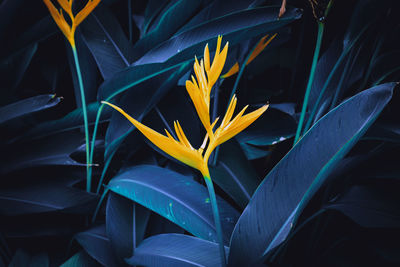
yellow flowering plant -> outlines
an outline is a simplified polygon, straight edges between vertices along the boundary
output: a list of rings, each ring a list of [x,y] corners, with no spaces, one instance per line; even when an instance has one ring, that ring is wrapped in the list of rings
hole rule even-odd
[[[205,46],[203,59],[199,61],[196,57],[193,68],[195,76],[191,75],[191,80],[186,81],[186,89],[194,105],[201,122],[206,131],[203,143],[198,149],[193,148],[190,142],[187,138],[178,120],[174,122],[174,127],[178,140],[174,139],[171,134],[166,130],[166,135],[161,134],[134,119],[119,107],[110,103],[103,101],[102,102],[114,108],[127,118],[135,127],[155,145],[167,154],[188,165],[200,171],[204,178],[209,192],[220,246],[221,262],[225,263],[225,253],[222,238],[222,233],[215,193],[209,170],[208,163],[209,157],[216,147],[232,138],[250,125],[267,110],[268,106],[267,104],[250,113],[244,114],[248,106],[246,106],[233,118],[234,113],[237,103],[237,99],[235,95],[231,99],[227,110],[219,126],[215,130],[219,117],[213,122],[210,121],[210,99],[212,88],[220,76],[226,60],[228,49],[228,41],[221,52],[222,36],[218,36],[215,54],[211,64],[208,44]]]
[[[43,0],[55,22],[69,42],[72,49],[79,85],[82,105],[82,109],[84,121],[85,134],[86,156],[87,180],[86,188],[89,193],[91,190],[91,164],[89,144],[89,127],[86,103],[84,86],[76,47],[75,39],[75,35],[76,29],[93,10],[99,4],[101,0],[88,0],[84,8],[75,15],[73,13],[73,4],[74,0],[57,0],[57,1],[61,8],[58,10],[54,5],[51,0]],[[63,14],[65,12],[70,17],[71,25],[68,23]]]

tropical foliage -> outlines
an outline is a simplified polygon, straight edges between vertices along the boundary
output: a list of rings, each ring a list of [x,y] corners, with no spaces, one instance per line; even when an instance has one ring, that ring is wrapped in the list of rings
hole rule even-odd
[[[309,1],[255,0],[146,0],[47,0],[41,1],[5,0],[0,3],[0,82],[1,172],[0,201],[0,266],[341,266],[399,266],[400,209],[399,126],[399,99],[397,84],[400,77],[400,24],[394,0]]]

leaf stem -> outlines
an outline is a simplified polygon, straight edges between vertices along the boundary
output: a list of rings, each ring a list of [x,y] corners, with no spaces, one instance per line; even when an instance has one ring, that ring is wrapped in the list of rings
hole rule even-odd
[[[351,49],[360,38],[369,26],[367,23],[352,42],[346,46],[341,55],[335,64],[327,78],[322,89],[321,90],[317,99],[314,105],[303,132],[303,134],[311,127],[313,120],[315,114],[324,94],[336,71],[339,67],[342,62]]]
[[[88,121],[87,108],[85,99],[85,95],[83,82],[80,67],[79,61],[77,53],[76,47],[72,46],[72,49],[78,78],[80,91],[82,106],[83,115],[84,121],[85,136],[86,156],[87,181],[86,188],[87,192],[91,192],[91,173],[89,147],[89,130]]]
[[[308,82],[306,90],[301,113],[300,118],[297,129],[296,134],[294,141],[294,145],[298,142],[302,129],[302,128],[304,121],[310,94],[312,86],[314,80],[315,72],[317,64],[321,46],[324,29],[324,23],[319,21],[318,26],[318,31],[317,40],[314,52],[312,64]]]
[[[94,126],[92,137],[91,145],[90,149],[89,162],[90,166],[89,167],[89,174],[88,176],[91,181],[92,175],[92,165],[93,161],[95,144],[97,132],[98,127],[101,115],[102,109],[103,109],[105,104],[101,104],[99,108],[98,109]]]
[[[218,207],[215,192],[212,181],[210,177],[204,176],[204,179],[206,183],[208,190],[210,198],[216,229],[219,246],[221,261],[221,266],[224,267],[226,266],[226,261],[225,250],[223,240],[222,229],[221,224]]]
[[[92,225],[95,222],[97,215],[100,209],[102,202],[103,204],[104,199],[107,194],[109,190],[110,189],[106,188],[101,196],[99,201],[97,205],[94,213],[92,219]]]

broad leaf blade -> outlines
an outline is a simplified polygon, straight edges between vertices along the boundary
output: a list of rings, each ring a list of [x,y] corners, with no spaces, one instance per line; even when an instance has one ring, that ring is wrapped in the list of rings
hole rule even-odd
[[[366,90],[351,98],[334,109],[317,122],[267,176],[258,188],[239,220],[232,235],[229,261],[232,266],[240,266],[244,264],[255,263],[265,254],[284,240],[291,227],[296,211],[301,210],[321,185],[337,163],[361,137],[380,113],[391,98],[393,89],[396,84],[390,83]],[[247,246],[250,241],[253,246]]]
[[[0,215],[13,216],[19,215],[58,211],[78,213],[84,214],[94,210],[96,204],[97,196],[82,190],[64,186],[47,184],[42,184],[36,185],[37,186],[21,187],[14,189],[10,189],[4,188],[0,190]]]
[[[111,12],[107,11],[107,7],[102,6],[97,7],[92,15],[88,17],[82,25],[82,29],[85,41],[97,63],[97,64],[104,79],[109,79],[116,73],[124,69],[129,66],[131,62],[132,46],[127,39],[121,27],[116,19]]]
[[[75,235],[75,238],[79,244],[83,247],[88,254],[104,266],[111,266],[109,267],[117,266],[117,260],[114,254],[109,240],[106,233],[105,225],[101,225],[92,228],[84,232],[79,233]]]
[[[227,193],[232,197],[239,206],[243,208],[246,206],[254,192],[260,182],[255,171],[242,152],[238,143],[234,141],[229,141],[221,146],[219,155],[218,156],[218,161],[215,167],[211,167],[210,170],[212,179]]]
[[[106,231],[115,253],[120,259],[131,257],[135,248],[142,240],[144,236],[150,213],[149,210],[131,201],[112,192],[110,192],[106,208]]]
[[[178,267],[195,266],[214,267],[221,266],[218,245],[219,244],[194,237],[180,234],[163,234],[159,235],[153,236],[143,241],[143,243],[137,248],[133,257],[127,260],[130,265],[151,266],[155,267],[160,266],[173,266]],[[225,248],[227,253],[229,248]]]
[[[299,18],[301,14],[299,9],[288,9],[284,17],[278,20],[276,15],[280,12],[278,7],[264,7],[262,8],[255,8],[237,12],[220,17],[204,23],[198,26],[181,33],[171,38],[148,52],[144,56],[134,63],[134,65],[139,65],[151,63],[157,63],[164,62],[168,60],[169,64],[175,64],[193,58],[193,55],[201,55],[207,42],[210,42],[210,49],[212,52],[216,45],[211,41],[219,35],[224,35],[224,40],[229,42],[231,46],[240,42],[267,32],[276,30]]]
[[[213,241],[217,240],[210,200],[206,188],[187,177],[167,169],[149,165],[140,165],[128,169],[123,172],[111,180],[107,187],[112,191],[128,198],[152,210],[183,228],[196,236]],[[229,240],[233,227],[238,215],[237,211],[221,198],[218,198],[218,203],[222,224],[225,243]]]
[[[53,95],[47,94],[49,95],[41,95],[33,97],[28,98],[8,105],[0,108],[0,123],[2,123],[18,117],[19,117],[38,111],[50,108],[58,104],[62,100],[54,95]]]

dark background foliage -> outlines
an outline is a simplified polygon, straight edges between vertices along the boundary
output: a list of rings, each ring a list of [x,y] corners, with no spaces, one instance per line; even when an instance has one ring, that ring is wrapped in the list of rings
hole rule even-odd
[[[399,50],[400,23],[396,0],[336,0],[327,16],[323,18],[325,30],[306,120],[315,106],[316,115],[311,128],[296,146],[292,147],[310,70],[317,34],[317,19],[309,0],[289,0],[286,14],[277,21],[281,0],[169,0],[104,0],[79,27],[76,36],[92,133],[100,100],[109,100],[157,131],[172,127],[174,120],[179,120],[193,145],[199,147],[204,133],[184,86],[192,67],[194,55],[201,57],[206,42],[214,52],[217,34],[230,43],[225,72],[236,62],[241,66],[259,39],[266,34],[279,34],[262,53],[243,70],[243,74],[220,80],[214,90],[212,116],[223,115],[236,82],[239,108],[250,103],[250,110],[268,102],[271,107],[254,124],[218,149],[210,161],[211,173],[219,197],[225,244],[230,249],[228,260],[229,266],[399,266],[400,189],[398,160],[400,135],[398,117],[400,100],[397,85],[400,77]],[[216,266],[218,254],[212,215],[204,183],[197,172],[165,155],[143,138],[125,118],[107,108],[102,110],[95,147],[92,192],[86,192],[86,177],[83,120],[77,78],[70,47],[52,19],[42,1],[4,0],[0,3],[0,136],[0,266],[141,266],[185,266],[182,261],[198,266]],[[87,2],[75,0],[74,8],[78,10]],[[317,1],[322,9],[327,1]],[[323,86],[327,90],[320,96]]]

